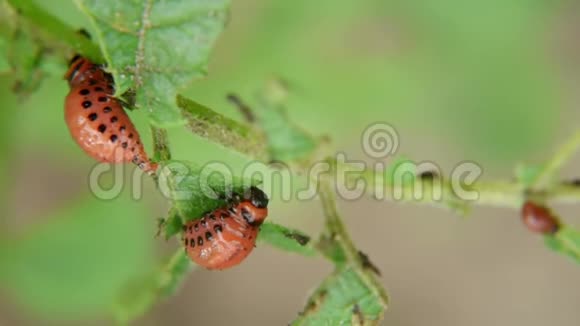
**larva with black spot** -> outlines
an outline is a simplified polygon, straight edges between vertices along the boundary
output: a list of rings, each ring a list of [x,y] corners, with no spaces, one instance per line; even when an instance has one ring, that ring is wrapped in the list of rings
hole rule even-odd
[[[260,226],[268,215],[268,198],[261,190],[255,187],[250,187],[241,195],[236,195],[228,205],[206,214],[200,219],[190,221],[183,226],[183,236],[182,240],[188,255],[194,262],[208,269],[225,269],[238,265],[251,253],[255,245]]]
[[[101,162],[116,163],[132,162],[138,165],[141,169],[150,174],[154,174],[157,168],[157,164],[151,162],[146,154],[138,132],[118,99],[114,97],[114,83],[111,75],[105,72],[103,68],[80,56],[74,56],[65,77],[70,87],[70,91],[65,100],[65,120],[72,137],[77,143],[88,155]]]

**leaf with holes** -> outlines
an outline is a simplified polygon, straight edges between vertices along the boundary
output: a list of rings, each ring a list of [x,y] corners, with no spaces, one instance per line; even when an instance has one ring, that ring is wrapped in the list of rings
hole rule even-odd
[[[311,326],[336,325],[377,325],[382,318],[387,305],[386,301],[373,287],[368,285],[364,280],[365,276],[352,267],[339,268],[332,274],[328,276],[309,299],[306,306],[297,319],[293,321],[292,325],[307,325]]]
[[[209,53],[226,22],[229,0],[175,0],[171,1],[153,0],[138,1],[88,0],[76,0],[77,5],[91,18],[97,31],[96,35],[117,85],[117,94],[122,94],[131,88],[136,92],[136,106],[145,109],[149,115],[151,122],[159,126],[168,126],[184,123],[176,103],[176,93],[194,79],[205,75]]]

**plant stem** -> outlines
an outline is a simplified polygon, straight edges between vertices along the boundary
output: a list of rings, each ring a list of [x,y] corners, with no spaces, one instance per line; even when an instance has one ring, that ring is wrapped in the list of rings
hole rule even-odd
[[[465,212],[472,206],[484,206],[505,207],[519,209],[526,196],[526,187],[519,182],[497,181],[479,181],[469,185],[452,185],[448,179],[422,180],[418,177],[414,182],[397,185],[385,183],[380,177],[380,172],[366,171],[362,174],[347,176],[345,182],[350,190],[362,179],[366,184],[366,194],[379,200],[418,203],[450,207]],[[560,183],[540,192],[536,196],[554,203],[580,203],[580,187],[568,184]],[[476,194],[476,200],[462,198],[457,191],[468,191]],[[382,193],[379,199],[377,193]],[[375,178],[378,174],[380,178]]]
[[[337,246],[344,254],[347,266],[351,266],[365,283],[367,287],[383,300],[385,307],[388,303],[388,296],[380,283],[376,278],[374,272],[366,267],[361,259],[360,251],[356,248],[341,219],[336,206],[335,193],[330,181],[325,179],[320,181],[320,191],[319,195],[322,203],[325,219],[326,230],[330,233],[331,245]]]
[[[561,146],[553,157],[543,168],[533,183],[531,188],[536,191],[541,191],[546,189],[554,179],[554,178],[557,173],[566,162],[568,162],[580,147],[580,130],[578,130],[568,141]]]

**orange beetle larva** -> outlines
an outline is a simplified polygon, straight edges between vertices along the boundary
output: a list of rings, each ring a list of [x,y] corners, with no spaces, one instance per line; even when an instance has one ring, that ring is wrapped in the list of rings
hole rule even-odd
[[[104,71],[102,66],[94,64],[90,60],[76,55],[71,61],[69,69],[65,75],[70,87],[70,91],[65,100],[65,120],[72,137],[77,143],[88,155],[101,162],[115,163],[132,162],[136,164],[147,173],[153,174],[157,168],[157,164],[150,162],[141,142],[139,134],[120,102],[114,96],[114,85],[112,76]]]

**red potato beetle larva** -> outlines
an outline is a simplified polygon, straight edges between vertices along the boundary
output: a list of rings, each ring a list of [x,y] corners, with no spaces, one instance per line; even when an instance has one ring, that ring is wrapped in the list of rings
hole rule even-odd
[[[157,164],[150,162],[145,151],[138,132],[118,99],[114,97],[114,84],[112,76],[104,71],[103,67],[95,64],[86,58],[77,55],[71,60],[69,69],[64,77],[69,83],[70,91],[65,100],[65,120],[72,137],[83,150],[90,156],[100,162],[115,163],[133,162],[146,172],[153,175],[157,168]]]
[[[252,186],[241,195],[237,194],[230,199],[228,205],[206,214],[200,219],[190,221],[183,226],[183,243],[188,256],[196,263],[210,270],[230,268],[242,262],[251,252],[255,246],[259,228],[267,216],[268,196],[258,188]]]
[[[529,230],[535,233],[544,234],[553,234],[559,230],[560,224],[557,218],[553,214],[550,209],[544,206],[535,203],[531,201],[526,201],[522,207],[522,218],[524,223]]]

